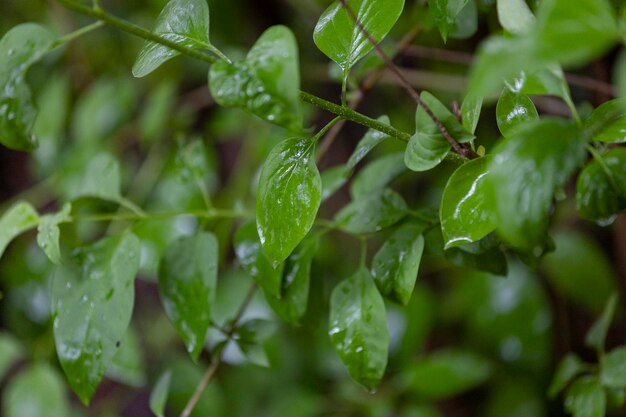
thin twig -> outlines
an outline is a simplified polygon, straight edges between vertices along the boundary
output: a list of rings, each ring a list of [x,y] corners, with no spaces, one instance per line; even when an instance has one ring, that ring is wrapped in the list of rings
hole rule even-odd
[[[361,32],[366,36],[376,52],[383,60],[388,69],[395,75],[400,85],[409,95],[426,113],[436,126],[442,135],[456,153],[466,158],[475,158],[479,156],[471,149],[460,144],[448,131],[441,121],[427,105],[423,101],[416,90],[414,89],[398,68],[382,49],[375,38],[369,33],[352,10],[348,5],[346,0],[339,0],[342,5]]]

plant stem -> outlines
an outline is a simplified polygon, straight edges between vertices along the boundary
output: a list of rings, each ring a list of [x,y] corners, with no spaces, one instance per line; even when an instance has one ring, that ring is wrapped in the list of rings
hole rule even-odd
[[[101,222],[127,220],[164,219],[181,216],[192,216],[205,219],[215,219],[242,218],[255,217],[252,212],[211,209],[202,211],[181,211],[159,212],[145,212],[139,213],[135,212],[127,213],[121,213],[101,214],[81,216],[74,216],[71,221],[82,222]]]
[[[78,38],[94,30],[103,26],[104,24],[101,20],[96,22],[69,33],[57,39],[53,44],[52,49],[61,46]]]
[[[318,142],[320,138],[324,136],[334,125],[342,119],[340,116],[337,116],[324,126],[313,138],[313,142],[316,143]]]

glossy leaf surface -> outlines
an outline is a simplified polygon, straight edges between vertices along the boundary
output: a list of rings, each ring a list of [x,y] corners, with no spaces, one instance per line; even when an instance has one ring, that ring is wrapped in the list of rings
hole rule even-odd
[[[134,280],[139,264],[139,242],[134,235],[128,233],[121,236],[107,237],[92,245],[76,249],[65,263],[56,270],[52,286],[52,306],[54,325],[54,335],[58,357],[70,385],[84,404],[88,404],[118,348],[117,344],[122,338],[129,324],[133,308],[134,298]]]
[[[492,156],[485,156],[468,162],[459,167],[450,178],[444,190],[440,208],[440,221],[446,249],[462,244],[480,240],[495,229],[493,214],[486,201],[484,186],[488,174]]]
[[[307,234],[314,222],[321,200],[322,187],[320,175],[314,160],[314,143],[309,138],[292,138],[279,143],[270,153],[264,165],[259,182],[256,207],[257,221],[257,229],[264,252],[274,267],[286,259]]]
[[[585,121],[585,127],[593,141],[612,143],[621,143],[626,142],[626,99],[616,99],[606,102],[594,110]]]
[[[298,50],[295,38],[290,29],[281,25],[271,27],[265,31],[250,50],[244,62],[229,63],[221,61],[212,65],[209,75],[209,85],[216,102],[223,106],[235,106],[243,108],[264,120],[296,131],[302,131],[302,112],[299,98],[300,80]]]
[[[322,14],[315,28],[313,37],[316,45],[323,53],[339,65],[345,73],[359,60],[374,48],[361,29],[357,26],[353,17],[345,9],[339,1],[335,1]],[[347,5],[366,30],[379,44],[392,28],[402,12],[404,5],[404,0],[348,0]]]
[[[575,417],[604,417],[606,406],[606,395],[599,381],[595,377],[588,376],[577,379],[568,390],[565,400],[565,409]]]
[[[59,212],[42,216],[39,223],[38,228],[37,242],[40,247],[46,254],[51,261],[57,265],[61,263],[61,252],[59,244],[60,232],[58,224],[71,221],[71,204],[67,203],[63,207]]]
[[[368,389],[373,389],[377,387],[384,373],[387,363],[389,339],[384,302],[369,272],[365,268],[361,268],[353,275],[336,286],[332,293],[330,301],[330,328],[329,333],[332,343],[353,379]]]
[[[390,226],[401,220],[407,213],[408,208],[402,197],[397,193],[389,189],[385,189],[380,192],[369,195],[371,196],[354,201],[347,205],[335,216],[335,220],[341,228],[351,233],[358,234],[371,233],[379,231],[386,227]]]
[[[30,90],[26,82],[26,75],[29,68],[51,49],[55,36],[47,29],[39,25],[31,23],[26,23],[14,27],[5,34],[0,41],[0,91],[0,144],[16,150],[29,151],[33,150],[38,146],[38,142],[31,132],[37,116],[37,110]]]
[[[415,285],[424,248],[423,225],[414,223],[407,223],[400,226],[385,242],[373,258],[371,272],[380,291],[383,295],[401,303],[405,305],[409,302]]]
[[[203,232],[193,236],[183,237],[175,241],[166,249],[159,268],[159,291],[166,314],[179,333],[193,359],[197,359],[204,345],[205,336],[209,326],[211,318],[210,313],[215,296],[218,264],[218,243],[216,237],[211,233]]]
[[[7,210],[0,218],[0,258],[11,241],[22,233],[38,225],[39,220],[39,216],[35,209],[31,204],[22,201],[16,203]]]
[[[494,206],[498,232],[510,244],[519,248],[533,249],[545,240],[548,224],[548,218],[556,187],[562,186],[569,178],[571,174],[581,163],[585,155],[586,139],[574,124],[556,119],[543,119],[525,124],[515,131],[513,135],[494,150],[494,158],[490,166],[491,173],[487,178],[486,186],[490,197],[490,203]]]
[[[531,99],[525,95],[512,92],[506,87],[502,93],[498,101],[496,109],[496,117],[498,128],[504,137],[508,137],[512,135],[516,127],[530,120],[535,120],[539,118],[537,110]]]
[[[400,152],[385,155],[371,162],[360,171],[354,178],[350,188],[350,193],[353,199],[358,200],[379,192],[397,177],[406,171],[406,167],[404,164],[404,153]]]

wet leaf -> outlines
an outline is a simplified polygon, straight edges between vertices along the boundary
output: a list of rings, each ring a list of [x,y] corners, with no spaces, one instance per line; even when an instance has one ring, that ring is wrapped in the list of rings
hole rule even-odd
[[[621,143],[626,142],[626,98],[620,98],[606,102],[594,110],[591,114],[585,121],[585,128],[589,134],[593,141],[609,143]]]
[[[481,110],[482,110],[483,100],[482,96],[471,94],[467,94],[463,101],[461,107],[462,121],[462,125],[465,130],[470,133],[474,134],[479,121]]]
[[[191,357],[196,361],[203,348],[206,333],[210,324],[212,307],[214,303],[218,264],[218,243],[216,237],[211,233],[203,232],[196,235],[183,237],[175,241],[166,249],[159,268],[159,291],[166,314],[177,330],[184,342]]]
[[[539,118],[538,113],[531,99],[527,95],[513,93],[506,87],[502,93],[498,101],[496,109],[496,118],[499,129],[503,136],[508,137],[512,135],[516,128],[525,122],[531,120],[535,120]]]
[[[150,410],[158,417],[164,417],[164,413],[170,386],[172,372],[168,370],[162,373],[155,385],[150,395]]]
[[[367,197],[354,201],[347,205],[335,216],[335,220],[339,227],[353,234],[361,234],[377,232],[398,222],[407,214],[408,208],[402,197],[397,193],[389,189],[385,189],[377,193],[373,193]]]
[[[600,383],[595,377],[589,376],[585,376],[576,380],[568,390],[565,400],[565,409],[575,417],[604,417],[606,406],[606,394]]]
[[[92,245],[76,249],[62,266],[58,267],[53,279],[52,288],[52,307],[54,326],[54,335],[58,357],[70,385],[84,404],[88,404],[118,348],[117,344],[123,336],[129,324],[133,308],[134,298],[134,280],[139,264],[139,241],[134,235],[127,233],[121,236],[106,237]]]
[[[332,293],[330,303],[330,328],[329,333],[332,343],[353,379],[368,389],[373,389],[377,387],[384,373],[387,363],[388,348],[390,340],[387,327],[385,307],[382,297],[378,291],[370,274],[365,268],[361,268],[353,275],[336,286]]]
[[[37,242],[39,246],[46,254],[51,261],[58,265],[61,263],[61,252],[59,244],[60,233],[59,226],[60,223],[70,222],[71,218],[70,214],[71,210],[71,204],[67,202],[59,212],[42,216],[39,223],[38,228]]]
[[[34,207],[30,204],[21,200],[12,206],[0,218],[0,258],[11,241],[22,233],[37,226],[39,220],[39,216]]]
[[[457,17],[468,3],[469,0],[429,0],[428,2],[431,14],[438,27],[444,41],[446,40],[449,33],[454,30]]]
[[[307,234],[314,222],[321,200],[322,187],[320,175],[314,160],[314,143],[308,138],[292,138],[279,143],[270,153],[263,168],[259,182],[256,207],[257,221],[257,228],[264,252],[274,267],[286,259]]]

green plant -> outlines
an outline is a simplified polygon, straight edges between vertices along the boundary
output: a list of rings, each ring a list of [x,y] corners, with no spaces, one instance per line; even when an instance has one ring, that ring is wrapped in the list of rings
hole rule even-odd
[[[600,59],[626,39],[624,10],[607,0],[544,0],[531,5],[522,0],[432,0],[407,6],[403,0],[337,0],[328,6],[315,25],[312,41],[334,64],[338,104],[301,90],[299,42],[290,28],[279,24],[264,30],[248,51],[220,51],[209,38],[209,9],[205,0],[169,0],[151,31],[117,17],[97,1],[57,0],[58,5],[98,22],[60,37],[41,25],[26,22],[11,28],[0,41],[0,143],[13,150],[32,151],[33,170],[42,183],[7,203],[0,220],[0,256],[19,235],[37,228],[37,243],[48,259],[26,295],[42,287],[51,310],[17,337],[6,332],[0,339],[0,370],[3,374],[19,356],[19,339],[29,340],[34,363],[11,379],[3,401],[7,416],[21,416],[32,403],[40,415],[70,415],[62,381],[50,363],[52,342],[69,386],[87,406],[105,376],[138,387],[145,385],[145,373],[140,369],[141,341],[131,325],[137,275],[159,294],[165,313],[195,363],[208,363],[201,378],[191,364],[181,361],[160,369],[149,403],[155,415],[163,415],[166,404],[185,417],[193,413],[244,414],[220,405],[218,391],[205,392],[233,348],[250,363],[267,366],[278,324],[273,319],[246,316],[259,287],[268,313],[303,331],[325,329],[306,351],[319,356],[331,345],[354,381],[371,391],[382,391],[361,410],[357,393],[349,394],[347,415],[437,415],[431,404],[492,382],[494,386],[484,412],[495,417],[508,407],[514,415],[542,415],[546,409],[532,381],[544,386],[549,363],[551,318],[546,293],[529,270],[539,268],[559,300],[569,300],[594,314],[620,287],[612,267],[594,240],[560,226],[583,218],[608,226],[626,206],[625,98],[611,99],[596,107],[573,99],[563,67],[577,68]],[[37,68],[63,67],[58,49],[106,25],[144,40],[131,71],[135,77],[147,77],[179,54],[197,60],[190,72],[208,72],[208,87],[217,105],[245,111],[217,110],[216,126],[198,128],[205,117],[192,103],[175,110],[177,85],[155,76],[135,121],[136,84],[124,78],[99,80],[75,103],[71,121],[72,141],[62,145],[71,91],[67,77],[37,74]],[[395,64],[422,29],[437,28],[443,40],[471,37],[477,30],[478,14],[497,18],[498,27],[481,42],[464,92],[452,106],[428,91],[417,92],[406,72]],[[564,408],[577,417],[598,416],[624,407],[626,355],[622,346],[604,354],[604,341],[618,301],[613,295],[599,322],[588,333],[587,344],[598,351],[599,370],[570,354],[563,361],[549,390],[554,397],[569,384]],[[413,360],[434,324],[435,298],[427,287],[416,282],[423,258],[430,274],[449,273],[451,291],[439,299],[443,324],[462,322],[469,346],[447,347]],[[214,142],[206,141],[207,131],[222,136],[242,131],[240,119],[250,126],[230,182],[219,188]],[[379,106],[391,115],[372,118],[354,110],[385,72],[412,101]],[[346,120],[368,129],[344,163],[318,170]],[[40,265],[17,241],[4,259],[7,294],[20,294],[20,271]],[[309,405],[304,394],[293,407],[311,415],[345,415],[329,406]],[[537,111],[535,103],[555,95],[562,118]],[[399,20],[408,34],[396,47],[381,44]],[[401,345],[388,324],[399,309],[407,322]],[[620,94],[625,89],[623,56],[616,64]],[[407,169],[414,172],[405,186],[390,187]],[[12,305],[8,327],[20,322],[20,310]],[[169,350],[169,342],[160,341],[157,327],[151,345]],[[328,116],[335,117],[318,130],[307,126]],[[495,101],[495,124],[482,106]],[[32,385],[41,385],[36,402],[29,397]],[[349,202],[336,195],[348,183]],[[424,187],[422,196],[409,191],[417,184]],[[575,198],[566,197],[573,180]]]

